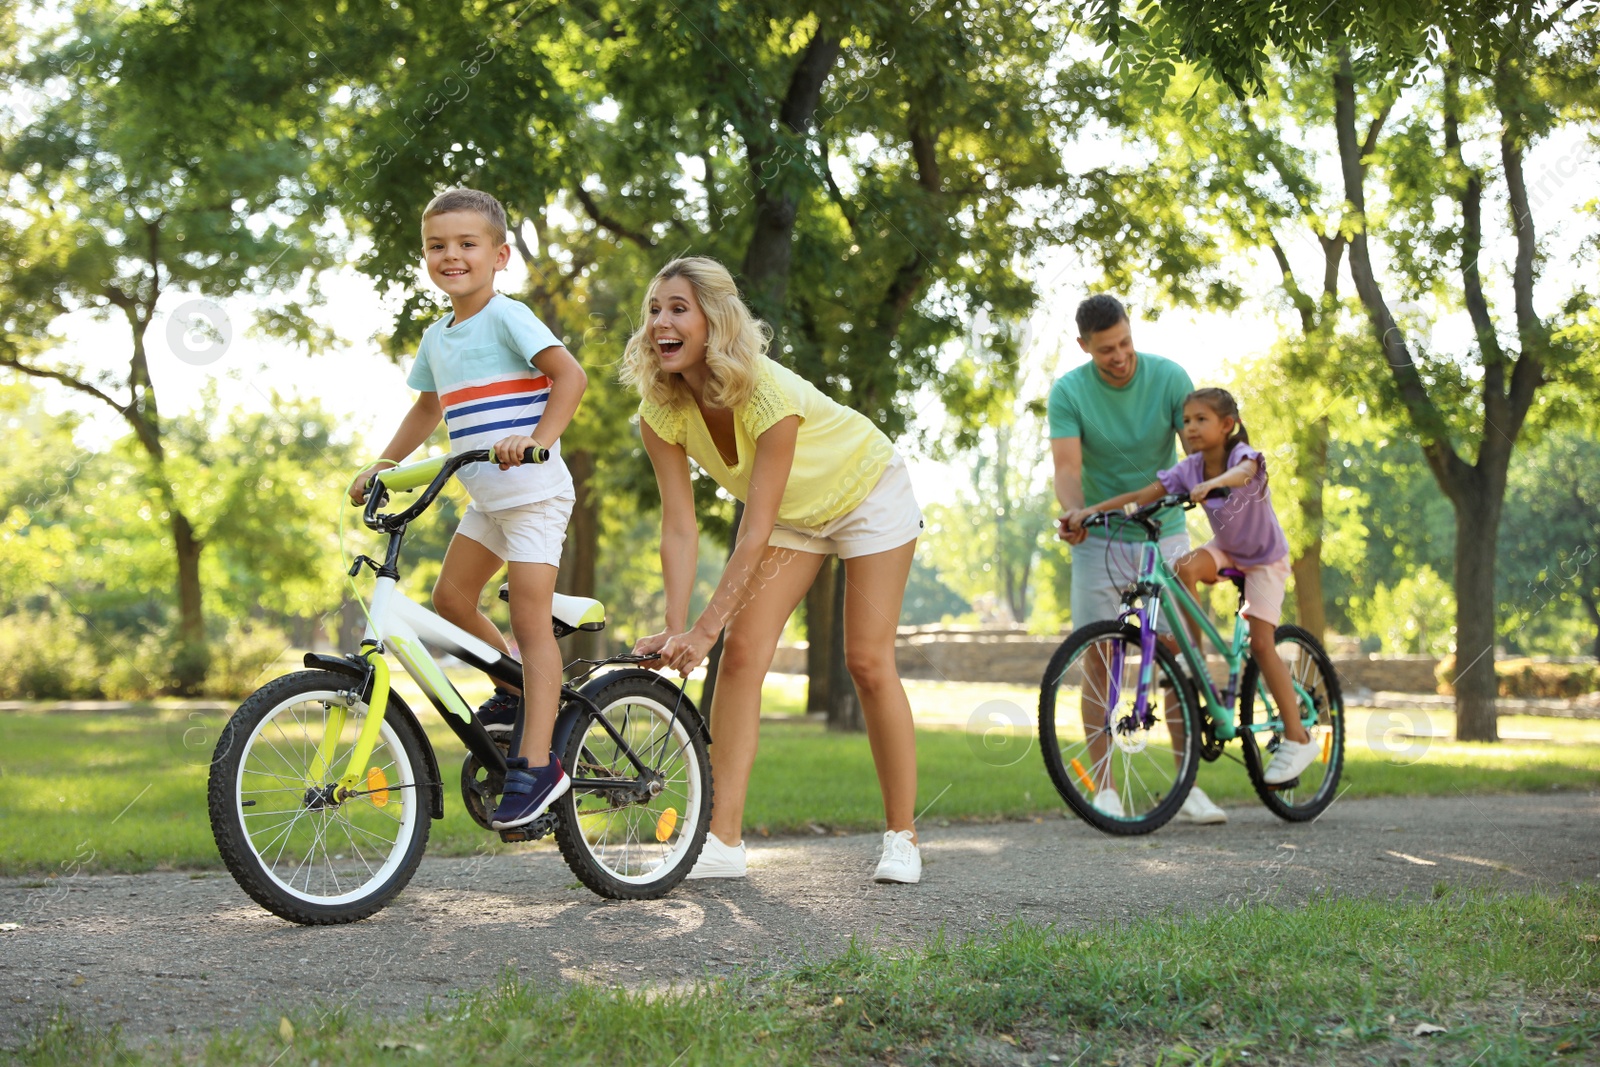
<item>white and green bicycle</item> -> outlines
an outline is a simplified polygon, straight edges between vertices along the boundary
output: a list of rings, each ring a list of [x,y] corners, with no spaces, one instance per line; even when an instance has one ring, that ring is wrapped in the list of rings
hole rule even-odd
[[[341,657],[308,653],[303,670],[271,681],[244,701],[219,736],[209,775],[209,813],[216,844],[235,880],[256,902],[284,919],[303,924],[345,923],[371,916],[406,886],[423,856],[433,819],[443,818],[445,786],[435,753],[411,708],[391,689],[387,652],[393,654],[469,751],[460,775],[463,800],[472,818],[486,830],[506,773],[505,755],[521,741],[522,709],[510,734],[488,732],[428,651],[432,645],[504,684],[521,686],[522,664],[406,597],[398,588],[401,548],[408,525],[423,513],[462,466],[494,459],[489,450],[474,450],[393,469],[379,474],[363,514],[365,525],[389,537],[383,562],[359,555],[349,570],[353,578],[364,565],[376,574],[361,651]],[[606,898],[646,899],[664,896],[688,874],[704,845],[712,799],[708,730],[690,698],[660,674],[637,666],[644,657],[627,655],[569,663],[582,669],[562,690],[553,748],[572,779],[572,788],[533,824],[498,833],[506,841],[533,840],[553,831],[567,864],[585,885]],[[557,636],[604,627],[604,608],[596,600],[556,595],[552,620]],[[389,493],[421,489],[421,496],[404,512],[381,514]]]

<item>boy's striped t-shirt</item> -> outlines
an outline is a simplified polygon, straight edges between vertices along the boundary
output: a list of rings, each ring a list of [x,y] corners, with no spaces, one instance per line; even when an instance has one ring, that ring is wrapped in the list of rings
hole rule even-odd
[[[479,313],[457,324],[451,315],[435,323],[425,332],[407,382],[415,390],[437,393],[444,413],[452,453],[490,447],[509,435],[532,435],[544,413],[551,382],[532,362],[540,352],[562,343],[523,303],[497,293]],[[480,510],[498,510],[548,499],[571,488],[571,478],[559,455],[559,442],[553,442],[550,460],[541,465],[523,465],[504,472],[490,462],[464,467],[458,475]]]

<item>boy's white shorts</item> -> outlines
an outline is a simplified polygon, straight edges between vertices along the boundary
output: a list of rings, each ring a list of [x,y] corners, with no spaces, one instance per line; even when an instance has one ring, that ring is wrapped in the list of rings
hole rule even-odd
[[[522,563],[541,563],[559,567],[566,531],[575,502],[575,492],[570,487],[556,496],[530,503],[491,511],[480,510],[474,502],[467,507],[456,533],[481,544],[503,560]]]

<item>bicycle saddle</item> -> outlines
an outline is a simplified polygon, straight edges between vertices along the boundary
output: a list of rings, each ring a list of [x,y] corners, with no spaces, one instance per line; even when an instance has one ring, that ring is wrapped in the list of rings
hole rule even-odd
[[[604,605],[596,599],[553,593],[553,618],[569,630],[599,631],[606,626]],[[500,585],[498,596],[501,601],[509,602],[509,583]]]

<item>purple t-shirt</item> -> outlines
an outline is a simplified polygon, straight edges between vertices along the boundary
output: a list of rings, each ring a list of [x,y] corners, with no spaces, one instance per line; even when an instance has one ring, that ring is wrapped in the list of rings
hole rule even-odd
[[[1240,568],[1260,566],[1288,556],[1287,540],[1273,510],[1264,456],[1248,444],[1241,442],[1234,445],[1226,461],[1226,468],[1230,469],[1248,459],[1256,460],[1258,470],[1243,487],[1235,487],[1227,499],[1208,498],[1202,506],[1214,532],[1214,541]],[[1205,480],[1203,455],[1195,452],[1170,468],[1158,472],[1158,480],[1169,493],[1186,495]]]

